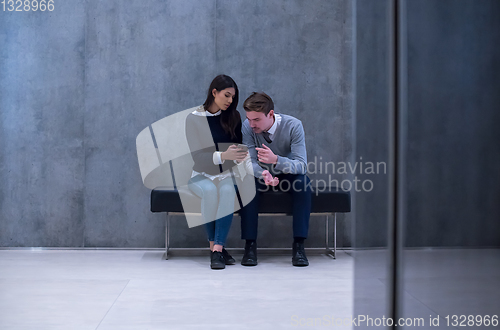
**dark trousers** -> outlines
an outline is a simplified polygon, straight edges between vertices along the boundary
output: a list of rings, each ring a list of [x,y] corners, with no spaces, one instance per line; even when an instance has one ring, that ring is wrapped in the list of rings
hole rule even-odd
[[[262,196],[261,192],[265,191],[280,190],[292,194],[293,204],[293,236],[300,238],[307,238],[308,235],[309,221],[311,209],[311,189],[309,185],[310,179],[304,174],[282,174],[278,176],[280,183],[277,187],[269,187],[265,185],[262,179],[255,179],[256,189],[256,195],[252,201],[240,210],[241,222],[241,235],[242,239],[257,240],[258,218],[259,203]]]

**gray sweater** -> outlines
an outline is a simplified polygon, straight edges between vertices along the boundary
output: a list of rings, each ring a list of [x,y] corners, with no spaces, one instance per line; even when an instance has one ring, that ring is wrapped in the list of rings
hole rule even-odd
[[[277,128],[273,137],[273,141],[269,143],[264,139],[263,135],[254,133],[246,119],[242,126],[243,142],[248,147],[255,177],[260,178],[264,169],[268,169],[274,176],[280,174],[306,174],[307,168],[307,157],[304,130],[301,121],[294,117],[287,115],[280,114],[282,118],[280,123]],[[278,158],[276,165],[262,163],[258,161],[256,147],[262,147],[262,143],[268,146]]]

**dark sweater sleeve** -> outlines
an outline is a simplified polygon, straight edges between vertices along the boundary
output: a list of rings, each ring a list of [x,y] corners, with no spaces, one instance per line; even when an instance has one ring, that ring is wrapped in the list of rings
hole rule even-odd
[[[204,168],[208,170],[212,173],[219,172],[219,165],[215,165],[213,162],[213,155],[216,150],[215,145],[207,147],[206,141],[213,141],[208,123],[204,117],[197,117],[191,114],[186,117],[186,135],[192,158],[195,164],[193,169],[200,168]]]

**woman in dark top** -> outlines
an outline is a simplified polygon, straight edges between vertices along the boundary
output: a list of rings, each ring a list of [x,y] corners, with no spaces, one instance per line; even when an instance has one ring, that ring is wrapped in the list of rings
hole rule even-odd
[[[201,211],[210,244],[212,269],[224,269],[226,264],[234,264],[235,261],[224,248],[225,242],[230,228],[235,207],[236,192],[231,169],[235,164],[244,160],[249,153],[236,145],[242,143],[241,122],[240,114],[236,109],[238,102],[238,87],[231,77],[224,75],[218,75],[211,83],[205,103],[197,108],[186,119],[186,136],[194,163],[192,176],[188,184],[189,189],[196,195],[201,198]]]

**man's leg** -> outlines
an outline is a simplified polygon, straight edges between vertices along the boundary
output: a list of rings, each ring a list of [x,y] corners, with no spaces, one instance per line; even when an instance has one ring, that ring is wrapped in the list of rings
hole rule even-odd
[[[304,249],[304,241],[308,235],[309,222],[311,209],[311,193],[312,191],[309,185],[310,181],[307,175],[295,174],[284,174],[279,176],[280,180],[285,180],[289,182],[289,185],[282,185],[282,187],[289,187],[289,191],[292,195],[293,201],[293,233],[294,239],[292,247],[292,261],[294,266],[306,266],[309,264]]]
[[[242,265],[247,266],[253,266],[257,265],[257,260],[256,243],[258,228],[258,214],[260,198],[260,192],[264,191],[268,187],[264,185],[251,175],[246,175],[243,181],[243,186],[255,185],[255,196],[251,201],[240,210],[241,222],[241,238],[246,240],[245,245],[245,252],[241,262]]]
[[[257,240],[258,220],[258,214],[260,198],[260,194],[259,192],[266,188],[255,177],[248,175],[244,177],[243,186],[247,186],[251,184],[255,185],[255,195],[252,200],[239,211],[241,218],[241,238],[247,240]],[[238,186],[240,194],[242,189]]]

